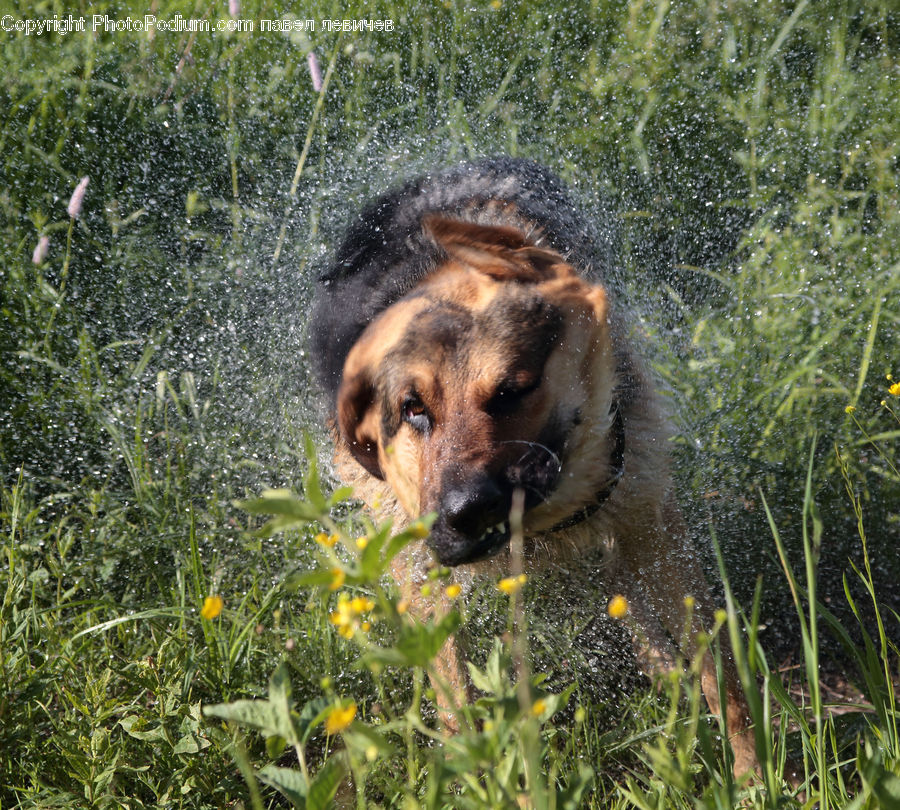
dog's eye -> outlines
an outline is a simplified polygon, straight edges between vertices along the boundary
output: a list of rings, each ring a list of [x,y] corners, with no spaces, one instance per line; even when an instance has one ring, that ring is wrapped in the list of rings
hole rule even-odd
[[[404,401],[402,407],[402,415],[403,421],[419,432],[426,433],[431,427],[431,418],[424,404],[417,395],[410,395]]]
[[[526,382],[513,381],[501,383],[487,403],[487,411],[494,413],[501,413],[510,411],[518,407],[526,396],[538,389],[541,383],[541,378],[537,377]]]

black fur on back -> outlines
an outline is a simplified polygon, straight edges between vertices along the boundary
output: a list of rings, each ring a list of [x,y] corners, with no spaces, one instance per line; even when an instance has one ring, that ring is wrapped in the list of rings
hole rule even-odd
[[[310,322],[310,350],[314,370],[328,397],[329,413],[333,413],[345,358],[364,329],[375,317],[410,291],[445,258],[442,250],[423,232],[422,219],[430,213],[486,224],[508,224],[535,230],[535,241],[550,246],[587,277],[608,278],[612,271],[613,239],[611,216],[604,215],[599,223],[590,223],[572,202],[562,182],[546,168],[529,160],[501,157],[466,163],[411,180],[368,203],[349,227],[331,263],[319,276]]]

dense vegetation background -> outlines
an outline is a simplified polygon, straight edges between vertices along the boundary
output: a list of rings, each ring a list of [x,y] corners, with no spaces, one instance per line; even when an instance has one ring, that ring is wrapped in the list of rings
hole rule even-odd
[[[861,503],[876,588],[886,607],[900,608],[900,477],[897,470],[898,404],[889,375],[900,379],[900,15],[887,0],[800,2],[527,2],[326,4],[310,9],[153,0],[159,19],[254,20],[252,33],[90,31],[92,14],[138,19],[148,10],[138,3],[7,2],[3,20],[85,16],[88,31],[35,36],[3,27],[0,87],[0,455],[4,564],[0,618],[0,803],[222,805],[246,790],[226,744],[206,739],[198,705],[261,693],[277,661],[289,660],[297,693],[315,693],[322,673],[351,684],[351,647],[335,637],[316,595],[283,591],[283,572],[305,564],[309,537],[295,532],[264,541],[250,531],[256,524],[233,502],[273,485],[302,489],[304,434],[310,430],[326,453],[304,351],[304,320],[314,278],[342,225],[370,192],[438,164],[497,152],[532,157],[557,170],[590,212],[609,199],[620,238],[620,267],[611,283],[640,319],[676,416],[679,484],[698,536],[707,543],[713,525],[744,604],[763,576],[762,639],[779,658],[798,654],[796,635],[761,499],[763,493],[798,565],[803,491],[812,449],[812,491],[823,534],[815,552],[822,598],[841,616],[850,617],[842,578],[857,601],[864,592],[850,567],[864,561],[852,493]],[[232,613],[223,648],[194,614],[209,591],[222,592]],[[391,19],[393,31],[327,32],[321,20]],[[262,32],[260,19],[316,19],[315,32]],[[71,194],[85,175],[89,181],[78,217],[66,213]],[[327,85],[314,90],[307,59],[316,53]],[[830,670],[845,667],[836,644]],[[892,613],[887,636],[900,635]]]

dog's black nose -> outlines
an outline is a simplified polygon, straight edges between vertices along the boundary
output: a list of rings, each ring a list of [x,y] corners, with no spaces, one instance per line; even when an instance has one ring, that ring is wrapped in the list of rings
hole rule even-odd
[[[440,513],[447,526],[462,534],[472,538],[479,538],[490,528],[506,518],[508,510],[507,499],[499,485],[487,475],[480,475],[447,491],[442,498]]]

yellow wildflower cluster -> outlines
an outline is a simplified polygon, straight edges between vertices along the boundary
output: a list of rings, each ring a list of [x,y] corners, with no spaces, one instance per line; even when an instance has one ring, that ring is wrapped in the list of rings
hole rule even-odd
[[[515,577],[507,577],[500,580],[497,584],[497,588],[502,592],[510,595],[518,591],[527,581],[527,577],[525,574],[521,574]]]
[[[896,382],[889,386],[888,390],[891,395],[900,397],[900,382]]]
[[[337,628],[339,634],[348,639],[352,638],[357,629],[367,633],[371,626],[371,622],[363,617],[375,608],[375,604],[372,600],[365,597],[356,597],[352,598],[345,592],[339,595],[337,609],[330,615],[330,620]]]

